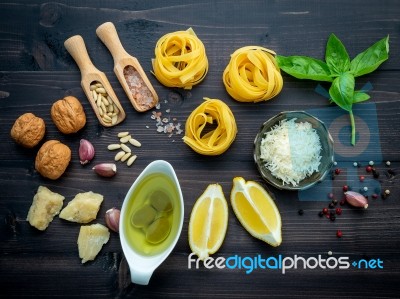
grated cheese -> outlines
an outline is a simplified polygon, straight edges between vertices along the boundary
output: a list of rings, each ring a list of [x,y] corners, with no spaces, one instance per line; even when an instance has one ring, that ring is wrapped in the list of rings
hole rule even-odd
[[[308,122],[295,122],[296,118],[289,120],[282,120],[279,124],[274,126],[269,132],[265,133],[265,137],[261,141],[261,159],[265,162],[265,166],[271,173],[275,177],[283,181],[283,185],[290,184],[297,187],[299,182],[318,171],[321,158],[320,154],[321,150],[321,145],[319,137],[317,133]]]

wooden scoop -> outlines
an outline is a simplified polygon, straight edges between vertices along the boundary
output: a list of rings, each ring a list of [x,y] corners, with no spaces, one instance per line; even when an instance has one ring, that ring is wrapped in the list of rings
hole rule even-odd
[[[158,102],[158,96],[136,57],[133,57],[126,52],[121,43],[114,24],[110,22],[106,22],[98,27],[96,30],[97,35],[110,51],[114,60],[114,71],[127,96],[136,110],[140,112],[146,111],[154,107]]]
[[[125,119],[125,113],[118,99],[104,73],[98,70],[91,61],[87,52],[83,38],[79,35],[71,37],[64,42],[65,47],[77,64],[81,72],[81,85],[98,119],[101,124],[106,127],[110,127],[118,124]]]

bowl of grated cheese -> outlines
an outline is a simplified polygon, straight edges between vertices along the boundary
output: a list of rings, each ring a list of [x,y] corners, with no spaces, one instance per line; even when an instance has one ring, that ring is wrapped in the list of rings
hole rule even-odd
[[[266,121],[262,126],[254,141],[254,159],[258,169],[263,179],[276,188],[284,190],[305,190],[322,181],[329,172],[333,164],[334,158],[333,140],[327,128],[324,123],[315,117],[308,113],[303,111],[284,111]]]

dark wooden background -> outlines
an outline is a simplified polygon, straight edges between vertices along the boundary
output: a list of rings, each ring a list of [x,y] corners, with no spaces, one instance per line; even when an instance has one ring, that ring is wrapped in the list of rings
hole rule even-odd
[[[28,297],[83,297],[87,298],[158,297],[210,297],[329,298],[337,297],[356,298],[400,298],[400,218],[398,176],[387,177],[386,159],[392,162],[391,168],[396,172],[399,166],[400,79],[400,6],[397,0],[365,1],[198,1],[121,1],[64,1],[51,2],[22,0],[13,3],[1,0],[0,7],[0,293],[1,298]],[[373,120],[376,114],[378,126],[359,135],[370,134],[376,142],[363,151],[364,162],[376,157],[377,146],[383,156],[377,167],[381,173],[378,183],[384,189],[390,189],[391,197],[373,200],[367,212],[344,207],[344,213],[334,223],[317,216],[318,211],[328,204],[327,193],[332,192],[340,199],[342,184],[357,182],[357,177],[347,177],[345,169],[332,183],[333,189],[310,189],[311,201],[300,201],[297,192],[284,192],[268,187],[275,196],[283,221],[283,243],[277,249],[253,238],[243,229],[230,207],[229,224],[224,244],[215,256],[292,256],[325,256],[331,250],[336,257],[349,256],[351,260],[379,258],[383,261],[384,269],[311,270],[296,269],[282,275],[279,270],[256,270],[247,276],[243,270],[188,269],[187,258],[190,253],[187,236],[189,216],[195,201],[209,183],[220,183],[228,200],[233,177],[239,176],[265,184],[257,172],[252,158],[253,140],[261,124],[267,119],[284,110],[334,109],[325,98],[313,91],[317,83],[297,80],[284,74],[284,88],[280,95],[269,102],[256,104],[239,103],[230,98],[224,88],[221,77],[230,55],[235,49],[247,45],[265,46],[283,55],[301,54],[323,59],[326,40],[332,31],[342,40],[352,57],[386,35],[390,35],[390,59],[372,74],[357,79],[357,87],[369,82],[373,85],[370,104],[360,104],[355,112]],[[92,190],[106,196],[96,222],[104,223],[104,212],[111,207],[120,207],[128,189],[140,172],[152,161],[163,158],[173,164],[181,184],[185,203],[185,219],[182,234],[172,254],[155,272],[148,286],[131,285],[126,262],[123,257],[118,235],[113,233],[95,261],[81,265],[76,243],[80,225],[55,218],[46,231],[39,232],[25,221],[33,196],[40,184],[66,196],[65,204],[77,193]],[[239,132],[231,148],[219,157],[200,156],[185,145],[178,134],[171,137],[157,133],[150,112],[140,114],[133,109],[114,75],[111,55],[95,34],[96,27],[107,21],[114,22],[126,51],[137,57],[148,74],[161,99],[161,112],[171,108],[170,117],[176,117],[183,126],[186,118],[204,97],[219,98],[230,106],[236,118]],[[209,72],[203,83],[189,92],[162,87],[150,73],[155,43],[163,34],[192,27],[205,45],[210,64]],[[82,35],[94,64],[107,75],[127,114],[126,120],[116,128],[106,129],[99,125],[80,86],[80,74],[76,65],[63,46],[64,39],[76,34]],[[57,182],[42,178],[34,169],[34,159],[38,148],[28,150],[16,145],[9,136],[10,127],[19,115],[29,111],[45,119],[46,127],[45,139],[59,139],[72,148],[72,161],[64,175]],[[118,173],[113,179],[101,179],[93,173],[90,166],[81,167],[77,154],[79,139],[85,138],[93,142],[97,155],[91,164],[113,160],[114,153],[107,152],[106,145],[116,141],[116,133],[129,130],[144,145],[136,151],[138,159],[130,169],[118,163]],[[50,110],[52,102],[66,95],[74,95],[81,100],[87,115],[87,126],[75,135],[62,135],[51,121]],[[358,151],[360,143],[354,148],[348,147],[346,129],[342,143],[348,156]],[[345,166],[353,159],[338,159],[338,167]],[[344,236],[340,239],[336,238],[336,229],[342,229]],[[299,208],[304,210],[304,216],[297,215]],[[364,174],[363,167],[357,174]],[[348,126],[347,118],[342,125]]]

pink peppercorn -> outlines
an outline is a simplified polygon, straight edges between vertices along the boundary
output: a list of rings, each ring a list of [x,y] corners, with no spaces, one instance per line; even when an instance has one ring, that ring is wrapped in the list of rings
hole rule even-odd
[[[336,212],[337,215],[341,215],[342,213],[342,209],[340,208],[336,208],[335,212]]]
[[[336,235],[339,239],[340,238],[344,235],[343,234],[341,230],[337,230]]]
[[[348,191],[348,186],[346,185],[343,186],[343,191],[346,192]]]
[[[339,175],[341,171],[338,167],[336,170],[335,168],[335,174],[338,175]]]
[[[372,171],[372,167],[371,166],[367,166],[366,169],[367,172],[371,172]]]
[[[359,178],[360,182],[362,182],[366,179],[365,178],[364,176],[360,176]]]

